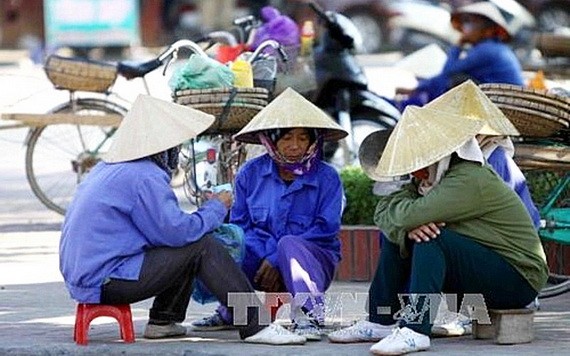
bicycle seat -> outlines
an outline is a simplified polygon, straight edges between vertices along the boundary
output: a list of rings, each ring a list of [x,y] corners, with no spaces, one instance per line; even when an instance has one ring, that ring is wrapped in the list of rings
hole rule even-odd
[[[162,65],[162,62],[158,59],[154,59],[145,62],[127,61],[122,61],[117,64],[117,69],[118,73],[127,79],[131,79],[143,77],[148,73],[156,69]]]

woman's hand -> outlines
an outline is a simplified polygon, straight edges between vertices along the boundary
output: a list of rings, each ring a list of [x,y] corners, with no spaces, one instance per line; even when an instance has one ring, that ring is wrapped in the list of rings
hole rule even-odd
[[[254,278],[254,283],[260,286],[263,291],[268,292],[281,292],[285,291],[281,276],[278,270],[271,265],[271,263],[264,259]]]
[[[233,196],[232,192],[228,191],[222,191],[218,193],[207,192],[206,200],[214,199],[218,199],[219,200],[229,209],[233,203]]]
[[[429,223],[418,227],[408,232],[408,238],[416,242],[416,243],[420,243],[424,241],[426,242],[431,240],[437,238],[441,232],[439,228],[445,226],[444,221],[439,223]]]

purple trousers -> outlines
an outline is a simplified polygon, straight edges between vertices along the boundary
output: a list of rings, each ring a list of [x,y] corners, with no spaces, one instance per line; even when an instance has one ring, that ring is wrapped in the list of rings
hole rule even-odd
[[[300,307],[307,315],[320,323],[324,323],[324,293],[331,284],[339,259],[335,252],[323,248],[316,244],[298,236],[287,235],[280,238],[277,247],[277,267],[282,277],[288,293],[295,299],[291,301],[292,319],[295,319],[295,314]],[[246,254],[242,265],[242,269],[254,287],[256,286],[253,280],[257,271],[261,265],[263,258],[255,254],[252,250],[248,248],[246,242]],[[224,306],[220,305],[218,310],[225,321],[231,322],[231,315]]]

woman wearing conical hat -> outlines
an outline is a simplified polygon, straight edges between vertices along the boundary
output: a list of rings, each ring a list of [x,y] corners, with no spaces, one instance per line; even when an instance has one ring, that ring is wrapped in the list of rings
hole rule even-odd
[[[293,302],[292,313],[294,331],[310,340],[320,339],[320,328],[324,322],[323,295],[331,282],[340,258],[340,242],[338,237],[343,206],[343,188],[337,171],[321,159],[324,141],[337,141],[348,134],[321,110],[291,89],[287,89],[255,117],[235,136],[236,140],[265,146],[267,153],[249,161],[238,172],[235,182],[235,201],[230,213],[230,221],[242,227],[245,232],[246,252],[242,268],[256,289],[268,292],[285,292],[298,299]],[[197,330],[224,328],[230,321],[222,307],[213,316],[192,323]]]
[[[510,137],[521,135],[516,128],[502,112],[485,94],[476,84],[470,80],[450,90],[424,107],[437,110],[441,110],[486,122],[476,137],[487,162],[495,171],[517,194],[523,202],[537,230],[540,226],[540,214],[532,198],[524,175],[513,159],[514,151],[514,146]]]
[[[476,137],[486,123],[480,120],[442,110],[409,106],[390,136],[375,170],[377,176],[386,177],[412,174],[413,180],[398,191],[380,198],[374,217],[375,222],[384,233],[378,269],[369,292],[369,319],[344,330],[344,334],[353,335],[356,329],[375,335],[380,341],[371,347],[372,352],[378,354],[401,354],[429,349],[433,320],[437,313],[440,293],[451,294],[457,297],[457,310],[468,310],[474,306],[472,317],[483,323],[488,322],[486,309],[512,309],[523,308],[533,300],[546,283],[548,272],[544,251],[531,219],[520,199],[487,164]],[[427,231],[425,235],[410,235],[409,232],[422,227]],[[408,293],[400,300],[399,293]]]
[[[514,52],[508,45],[512,35],[510,28],[505,18],[498,8],[490,2],[478,2],[458,8],[451,16],[451,25],[461,33],[459,41],[456,45],[451,46],[447,54],[447,60],[440,74],[428,79],[421,79],[417,87],[412,90],[401,88],[396,89],[399,94],[405,94],[410,97],[398,105],[402,108],[408,105],[424,105],[466,79],[470,79],[479,84],[484,83],[503,83],[524,86],[523,72],[519,61]]]
[[[136,100],[115,134],[113,142],[103,162],[99,162],[80,185],[66,213],[60,244],[60,268],[71,297],[79,303],[128,304],[155,297],[143,337],[155,339],[186,335],[186,328],[180,324],[185,319],[194,278],[199,278],[218,299],[227,305],[230,292],[251,293],[250,303],[256,299],[252,286],[226,250],[210,233],[222,224],[232,202],[232,194],[226,191],[214,196],[194,213],[189,214],[181,210],[170,184],[172,172],[177,166],[179,146],[207,129],[214,122],[214,117],[190,108],[142,95]],[[258,311],[249,313],[245,324],[239,327],[240,337],[247,342],[274,344],[303,344],[305,339],[273,324],[268,326],[260,325]],[[263,305],[258,299],[255,305]]]

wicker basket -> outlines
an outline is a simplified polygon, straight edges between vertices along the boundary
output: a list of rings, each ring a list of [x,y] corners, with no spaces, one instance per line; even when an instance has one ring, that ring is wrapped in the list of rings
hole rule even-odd
[[[216,120],[206,132],[211,134],[224,133],[235,133],[242,129],[256,114],[266,106],[268,102],[269,92],[263,88],[214,88],[212,89],[205,89],[187,90],[179,91],[174,94],[174,101],[179,104],[189,106],[207,113],[216,116]]]
[[[566,35],[557,34],[551,33],[541,33],[535,36],[536,47],[542,54],[545,57],[570,57],[570,36]]]
[[[56,88],[74,91],[107,92],[117,78],[117,70],[116,66],[106,63],[90,61],[74,58],[68,58],[55,55],[50,55],[46,61],[44,69],[48,77]]]
[[[544,91],[529,89],[514,85],[500,84],[480,84],[482,90],[503,112],[513,123],[522,136],[535,137],[547,137],[555,135],[563,130],[567,130],[570,126],[570,99],[556,95],[549,94]]]
[[[514,159],[521,169],[525,170],[547,168],[551,170],[561,170],[566,171],[570,170],[570,147],[566,146],[522,143],[516,143]]]

